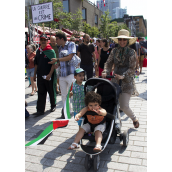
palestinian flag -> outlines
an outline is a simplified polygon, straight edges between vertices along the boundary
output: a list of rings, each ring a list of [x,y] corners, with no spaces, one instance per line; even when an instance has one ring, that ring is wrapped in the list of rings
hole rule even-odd
[[[42,51],[43,51],[43,52],[50,60],[50,62],[52,58],[56,58],[56,54],[52,47],[48,44],[47,45]],[[53,81],[53,89],[55,102],[56,105],[56,93],[57,79],[56,70],[55,68],[51,78]],[[40,48],[39,49],[41,52]]]
[[[51,122],[53,123],[49,125],[37,138],[31,141],[24,146],[35,146],[40,144],[44,144],[45,140],[46,141],[49,136],[55,129],[65,127],[68,125],[69,120],[65,120],[61,119],[63,120],[58,120]]]
[[[63,108],[62,112],[65,118],[66,119],[70,119],[71,118],[70,114],[70,110],[69,99],[69,95],[72,90],[73,86],[73,83],[72,83],[67,95]]]

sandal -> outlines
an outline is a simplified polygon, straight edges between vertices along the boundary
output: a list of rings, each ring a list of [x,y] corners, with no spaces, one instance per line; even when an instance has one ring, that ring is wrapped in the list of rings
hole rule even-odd
[[[30,96],[32,96],[36,93],[31,93]]]
[[[134,123],[133,124],[135,128],[138,128],[139,126],[139,121],[137,120],[132,122]]]
[[[68,149],[69,150],[71,150],[79,148],[79,145],[78,144],[73,142]],[[75,145],[75,146],[74,147],[74,145]]]
[[[100,145],[96,145],[94,149],[92,150],[95,152],[100,152],[102,148],[102,146]]]

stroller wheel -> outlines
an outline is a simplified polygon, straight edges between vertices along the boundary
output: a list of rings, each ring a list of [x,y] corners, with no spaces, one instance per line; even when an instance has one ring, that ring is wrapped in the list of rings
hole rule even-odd
[[[92,162],[92,158],[91,160],[90,155],[86,154],[84,165],[86,170],[89,170],[91,168]]]
[[[99,155],[95,155],[94,158],[94,169],[96,172],[99,168],[100,164],[100,156]]]
[[[128,130],[125,130],[123,134],[123,146],[127,147],[128,146],[129,138],[129,134]]]

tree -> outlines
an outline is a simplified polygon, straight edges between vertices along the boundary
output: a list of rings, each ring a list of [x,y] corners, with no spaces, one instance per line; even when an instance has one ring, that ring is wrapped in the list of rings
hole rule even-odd
[[[52,29],[56,29],[63,26],[63,27],[67,28],[71,27],[72,16],[71,13],[64,12],[63,9],[63,2],[62,4],[61,0],[39,0],[40,3],[47,2],[53,2],[53,12],[54,18],[58,19],[59,21],[57,22],[53,21],[44,23],[44,25],[51,28]]]
[[[73,21],[72,19],[71,24],[70,30],[73,31],[73,36],[79,36],[81,31],[82,31],[83,27],[82,17],[82,13],[81,10],[78,9],[75,14],[72,14]]]
[[[49,22],[46,22],[45,21],[44,26],[49,27],[52,29],[56,29],[60,27],[59,26],[67,28],[71,27],[72,17],[71,13],[64,12],[63,9],[63,2],[62,4],[61,0],[39,0],[39,3],[53,2],[53,12],[54,18],[58,19],[58,22],[53,21]],[[27,11],[26,9],[25,11],[25,16],[26,22],[28,22]],[[41,26],[42,26],[42,23],[37,24]],[[30,23],[32,19],[31,18],[30,16]]]
[[[118,29],[117,22],[115,21],[109,24],[108,25],[108,31],[107,35],[108,39],[110,37],[116,37],[117,35],[117,31]]]
[[[109,17],[109,10],[104,12],[106,13],[102,15],[100,19],[101,23],[100,26],[100,30],[101,36],[105,37],[103,38],[108,38],[108,24],[110,23],[111,17]]]
[[[97,37],[99,34],[99,29],[96,27],[91,27],[91,31],[90,36],[93,37]]]
[[[144,37],[145,35],[141,32],[136,32],[136,37]]]
[[[129,31],[129,35],[132,36],[130,35],[131,33],[131,32],[129,28],[128,28],[126,24],[121,24],[123,25],[118,25],[116,29],[116,32],[115,37],[118,36],[118,32],[122,29],[125,29]]]
[[[83,32],[90,35],[91,33],[91,26],[87,23],[84,21],[83,24]]]

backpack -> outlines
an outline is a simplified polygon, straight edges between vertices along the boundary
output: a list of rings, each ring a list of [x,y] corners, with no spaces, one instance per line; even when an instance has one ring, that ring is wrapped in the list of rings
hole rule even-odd
[[[88,122],[92,124],[98,124],[102,122],[105,118],[104,116],[96,115],[86,115],[87,117]],[[88,111],[90,111],[89,108]]]
[[[104,117],[105,116],[93,115],[95,116],[91,115],[87,115],[88,122],[90,122],[92,124],[98,124],[103,121]]]
[[[72,64],[76,69],[81,61],[81,60],[75,53],[72,58],[69,62],[68,64],[70,64],[71,65]],[[69,42],[67,46],[68,49],[68,45],[71,43]]]

